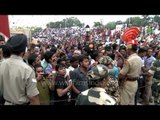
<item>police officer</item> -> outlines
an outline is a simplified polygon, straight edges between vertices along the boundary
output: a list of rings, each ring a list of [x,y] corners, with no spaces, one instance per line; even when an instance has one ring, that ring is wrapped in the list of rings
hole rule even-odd
[[[26,35],[22,34],[18,34],[9,38],[6,45],[10,47],[12,52],[11,57],[5,60],[0,66],[0,94],[3,94],[3,96],[5,100],[5,105],[24,105],[28,104],[35,105],[39,105],[39,98],[38,96],[39,92],[36,86],[36,82],[37,82],[35,78],[35,74],[31,67],[27,65],[27,64],[23,62],[23,56],[25,53],[25,52],[27,45],[27,39]]]
[[[134,105],[135,100],[135,96],[138,86],[137,79],[138,81],[141,72],[142,62],[141,58],[136,54],[138,46],[138,42],[136,40],[132,40],[129,44],[128,42],[127,49],[127,53],[129,56],[127,60],[125,62],[122,69],[121,68],[119,76],[120,84],[120,104],[123,105]]]
[[[76,105],[117,105],[116,100],[113,100],[115,99],[111,97],[113,96],[108,95],[105,89],[106,86],[109,79],[108,76],[108,71],[107,67],[101,64],[99,64],[95,66],[87,73],[88,83],[89,86],[91,88],[87,90],[78,95],[78,97],[76,101]]]

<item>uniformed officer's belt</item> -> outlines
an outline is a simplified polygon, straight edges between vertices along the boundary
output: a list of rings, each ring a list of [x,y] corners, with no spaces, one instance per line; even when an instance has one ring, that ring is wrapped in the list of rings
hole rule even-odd
[[[139,79],[139,77],[127,77],[127,79],[125,80],[130,81],[135,81]]]
[[[20,104],[16,104],[7,100],[5,100],[5,101],[14,105],[29,105],[30,103],[31,102]]]

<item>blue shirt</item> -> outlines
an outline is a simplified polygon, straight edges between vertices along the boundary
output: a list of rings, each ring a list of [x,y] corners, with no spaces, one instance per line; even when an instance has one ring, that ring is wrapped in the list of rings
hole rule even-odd
[[[45,73],[47,74],[51,74],[52,72],[52,66],[49,62],[48,65],[44,70]]]
[[[115,65],[113,68],[114,74],[109,77],[113,78],[118,78],[119,70]]]
[[[73,81],[75,86],[78,90],[82,92],[88,89],[88,80],[86,76],[80,69],[81,68],[77,68],[72,72],[71,77],[72,81]]]
[[[150,58],[145,57],[144,60],[144,62],[145,68],[150,69],[152,62],[156,60],[153,56],[148,57]]]

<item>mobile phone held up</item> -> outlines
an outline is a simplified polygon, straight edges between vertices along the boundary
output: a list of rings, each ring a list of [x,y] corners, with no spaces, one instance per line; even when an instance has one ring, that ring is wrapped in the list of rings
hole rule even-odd
[[[43,76],[44,77],[48,77],[49,74],[44,74],[46,73],[42,74]]]

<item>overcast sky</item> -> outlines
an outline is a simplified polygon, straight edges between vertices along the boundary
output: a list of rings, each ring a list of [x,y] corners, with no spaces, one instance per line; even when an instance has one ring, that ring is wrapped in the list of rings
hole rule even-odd
[[[131,17],[137,17],[135,16],[143,17],[140,15],[9,15],[9,17],[10,27],[17,26],[22,26],[20,27],[29,26],[39,26],[44,28],[46,25],[46,23],[51,22],[60,21],[66,18],[73,17],[75,17],[78,18],[83,24],[84,22],[86,26],[87,24],[92,27],[94,24],[94,22],[101,22],[101,20],[104,25],[108,23],[108,22],[117,21],[119,20],[124,21],[128,18]]]

